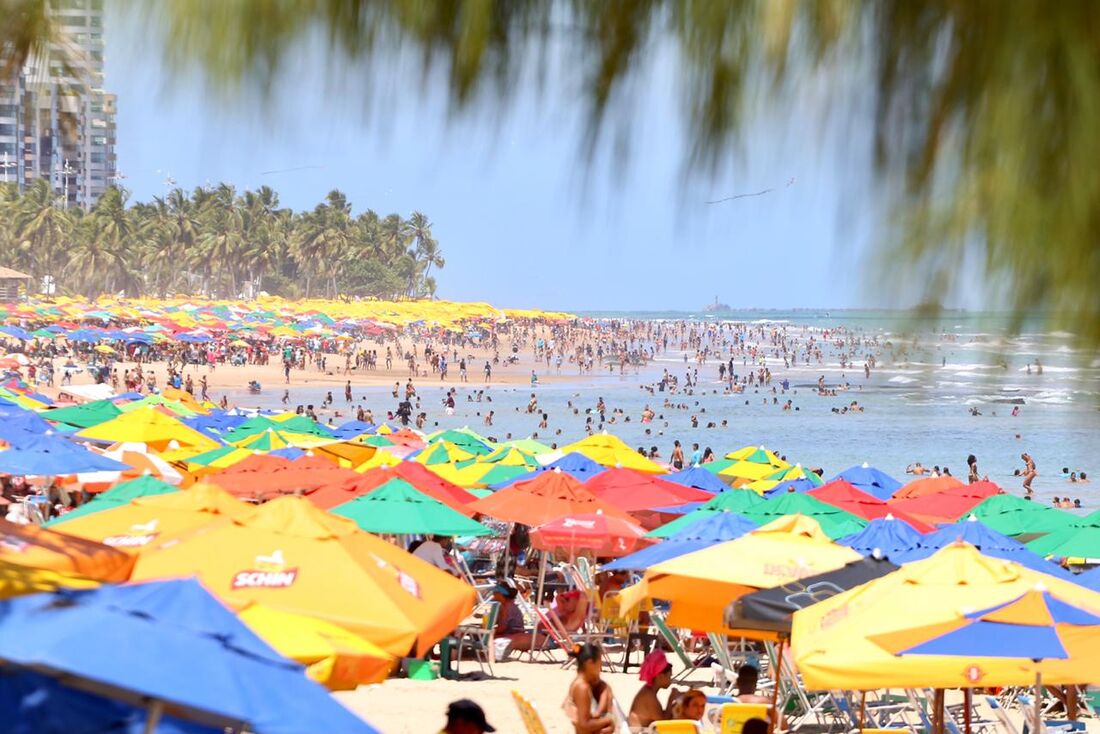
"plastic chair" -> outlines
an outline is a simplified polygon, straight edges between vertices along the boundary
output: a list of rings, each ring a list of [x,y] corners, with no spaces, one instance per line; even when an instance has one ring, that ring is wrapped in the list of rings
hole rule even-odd
[[[494,601],[487,603],[485,612],[481,619],[480,624],[474,625],[462,625],[456,631],[456,636],[459,640],[456,667],[461,663],[463,649],[468,647],[474,651],[480,667],[484,670],[484,665],[488,666],[490,675],[495,675],[492,667],[495,656],[495,631],[500,609],[500,604]]]
[[[669,720],[656,722],[652,725],[651,730],[654,734],[699,734],[702,730],[699,722],[693,720],[683,719],[678,720]]]
[[[719,734],[741,734],[744,724],[750,719],[756,718],[766,720],[769,716],[769,708],[766,704],[750,703],[727,703],[722,705],[719,715]]]
[[[526,730],[527,734],[548,734],[547,730],[533,705],[520,694],[513,689],[512,696],[514,701],[518,709]]]

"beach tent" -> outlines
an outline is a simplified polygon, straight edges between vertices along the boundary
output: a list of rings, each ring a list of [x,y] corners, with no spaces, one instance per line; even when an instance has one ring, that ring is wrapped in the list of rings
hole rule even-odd
[[[129,554],[102,544],[32,525],[22,525],[0,519],[0,560],[17,565],[78,575],[99,581],[121,582],[129,578],[134,560]]]
[[[838,539],[838,543],[852,548],[865,556],[873,555],[877,551],[889,558],[915,547],[922,536],[908,523],[888,514],[886,517],[871,520],[866,527],[857,533]]]
[[[696,501],[705,502],[713,498],[712,493],[667,481],[662,477],[623,468],[610,468],[584,482],[585,487],[603,501],[628,512],[633,512]]]
[[[383,683],[395,666],[396,658],[379,647],[339,626],[323,620],[281,611],[259,604],[251,604],[238,614],[239,618],[280,654],[306,666],[306,675],[331,690],[353,690],[356,686]]]
[[[530,534],[532,547],[544,551],[557,551],[571,557],[584,551],[600,557],[615,557],[625,555],[640,547],[649,545],[651,541],[645,539],[645,529],[630,519],[607,515],[598,510],[594,512],[567,516],[534,527]]]
[[[853,550],[833,543],[814,519],[801,515],[793,515],[780,518],[736,539],[677,557],[649,567],[640,583],[623,589],[620,596],[620,608],[626,612],[648,598],[671,602],[668,624],[690,629],[736,634],[724,626],[723,616],[726,605],[741,595],[765,588],[771,588],[814,574],[836,569],[861,557]]]
[[[213,449],[220,445],[218,442],[188,426],[178,419],[167,415],[154,407],[147,406],[128,413],[124,413],[110,420],[82,430],[75,435],[80,438],[114,443],[119,442],[136,442],[145,444],[155,451],[162,452],[171,445],[182,446],[191,446],[205,450]]]
[[[143,497],[150,497],[179,491],[176,487],[153,476],[146,475],[120,483],[99,494],[94,495],[92,499],[60,516],[45,523],[46,528],[105,510],[114,509],[128,504],[133,500]]]
[[[457,536],[477,536],[492,535],[491,530],[441,502],[417,490],[405,480],[398,478],[393,479],[345,503],[330,509],[333,514],[351,519],[361,529],[369,532],[394,535],[407,534]]]
[[[343,627],[395,655],[423,655],[471,613],[476,596],[472,587],[376,536],[360,531],[353,521],[321,511],[301,497],[283,497],[260,506],[229,521],[179,538],[177,542],[161,544],[140,556],[132,578],[149,579],[194,575],[231,607],[239,609],[257,602],[282,611],[323,619]]]
[[[178,534],[218,522],[250,511],[252,507],[217,487],[200,483],[179,492],[140,497],[116,508],[70,518],[63,516],[52,525],[62,537],[82,538],[133,551],[143,552],[156,543]]]
[[[844,510],[868,521],[892,515],[904,521],[920,533],[932,532],[935,527],[892,507],[882,500],[857,488],[843,479],[837,479],[808,492],[809,496]]]
[[[717,513],[725,511],[745,516],[747,511],[752,508],[763,504],[767,501],[751,490],[733,489],[716,495],[711,499],[672,521],[651,531],[648,535],[655,538],[666,538],[672,536],[704,518]]]
[[[899,635],[920,642],[914,633],[924,631],[951,632],[971,618],[984,617],[994,607],[1014,604],[1041,588],[1061,604],[1100,614],[1100,595],[1070,582],[1041,574],[1011,562],[985,556],[974,547],[962,542],[947,546],[925,560],[903,566],[895,572],[796,612],[792,624],[792,647],[796,664],[808,689],[871,690],[885,688],[956,688],[1030,685],[1039,671],[1048,683],[1078,683],[1094,679],[1095,662],[1100,652],[1100,634],[1086,626],[1076,631],[1067,659],[1038,662],[1001,656],[1012,651],[1015,633],[1002,626],[993,638],[1001,648],[995,656],[930,655],[896,654]],[[1041,613],[1040,605],[1029,605],[1032,612]]]
[[[7,665],[32,670],[125,702],[169,707],[174,715],[213,725],[246,726],[257,734],[288,734],[309,731],[371,732],[375,731],[333,700],[323,688],[302,674],[302,667],[275,652],[195,580],[170,581],[31,595],[0,602],[0,656]]]
[[[902,487],[902,483],[891,476],[865,462],[861,465],[853,466],[841,472],[830,481],[843,480],[860,490],[881,500],[889,500],[896,491]]]
[[[726,541],[735,539],[759,527],[755,522],[729,511],[718,511],[701,518],[659,543],[643,548],[603,566],[603,570],[644,570],[655,564]]]
[[[77,428],[86,428],[103,423],[121,414],[120,410],[111,400],[98,400],[83,404],[51,409],[42,413],[41,416],[49,420]]]
[[[616,436],[604,433],[594,434],[574,443],[562,447],[562,453],[579,452],[604,467],[621,467],[648,473],[661,474],[666,472],[665,468],[637,452]]]
[[[991,529],[1010,537],[1031,536],[1047,533],[1064,528],[1078,519],[1071,513],[1009,494],[999,494],[984,499],[965,514],[971,514]]]
[[[762,525],[779,518],[798,514],[813,518],[828,537],[833,540],[861,531],[866,525],[866,521],[849,512],[817,499],[805,493],[789,493],[742,511],[744,515]]]
[[[1057,565],[1044,559],[1017,541],[990,529],[971,515],[966,519],[952,525],[947,525],[935,532],[922,536],[914,547],[896,554],[890,559],[898,563],[907,563],[927,558],[940,549],[960,540],[975,547],[986,556],[1013,561],[1031,570],[1069,580],[1072,574]]]
[[[601,510],[606,514],[622,517],[628,517],[625,512],[599,498],[573,477],[560,471],[552,471],[539,474],[533,479],[517,482],[486,497],[469,504],[468,509],[501,520],[535,526],[563,517],[594,512]]]

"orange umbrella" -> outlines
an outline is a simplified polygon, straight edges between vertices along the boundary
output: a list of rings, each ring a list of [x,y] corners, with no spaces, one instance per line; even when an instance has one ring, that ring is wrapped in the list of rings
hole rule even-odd
[[[899,489],[892,495],[892,499],[902,500],[915,498],[931,494],[936,494],[957,487],[962,486],[962,482],[952,476],[939,476],[919,479],[910,482]]]
[[[207,484],[197,484],[188,489],[167,494],[142,497],[120,507],[78,517],[68,521],[61,519],[54,525],[60,533],[101,542],[107,545],[143,552],[156,541],[246,513],[254,507],[237,499],[218,487]]]
[[[260,462],[251,462],[251,457],[223,471],[208,475],[207,480],[240,497],[264,498],[301,491],[312,491],[324,486],[347,481],[358,476],[355,472],[337,466],[331,462],[319,457],[303,457],[267,471],[252,469]],[[248,462],[243,469],[239,466]]]
[[[712,493],[674,483],[653,475],[626,468],[610,468],[597,474],[585,482],[585,487],[601,499],[625,511],[631,512],[678,505],[694,502],[705,502],[714,498]]]
[[[968,485],[961,484],[952,488],[932,494],[927,494],[907,499],[891,500],[888,504],[888,509],[915,517],[928,524],[953,523],[985,499],[1001,493],[1001,489],[991,482],[979,482]]]
[[[475,501],[477,497],[437,475],[423,465],[415,462],[400,462],[392,467],[385,466],[369,470],[344,482],[323,487],[306,495],[309,500],[322,509],[330,509],[365,494],[395,478],[402,478],[419,491],[443,503],[467,516],[476,514],[466,506]]]
[[[561,548],[572,556],[579,550],[589,550],[597,557],[618,557],[630,553],[654,541],[645,538],[646,529],[631,521],[598,512],[560,518],[534,528],[531,533],[532,546],[537,549],[552,551]]]
[[[91,579],[109,582],[122,582],[129,578],[135,559],[129,554],[96,542],[63,534],[52,530],[32,525],[23,525],[0,519],[0,560],[23,566],[75,574]]]
[[[563,517],[601,511],[606,515],[622,518],[629,518],[622,510],[598,498],[580,482],[567,473],[554,469],[539,474],[530,480],[520,481],[468,505],[471,510],[503,520],[535,526]]]
[[[302,497],[282,497],[224,523],[179,537],[175,542],[159,544],[140,557],[133,579],[157,579],[195,575],[213,593],[236,610],[255,602],[285,612],[318,618],[345,628],[396,655],[423,655],[471,613],[476,596],[472,587],[374,535],[363,532],[353,522],[322,511]]]

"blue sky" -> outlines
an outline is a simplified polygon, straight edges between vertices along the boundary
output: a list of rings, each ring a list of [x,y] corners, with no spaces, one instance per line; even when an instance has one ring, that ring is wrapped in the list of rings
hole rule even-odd
[[[125,185],[139,200],[163,193],[168,173],[184,188],[227,180],[240,189],[270,184],[293,209],[312,208],[331,188],[343,189],[357,210],[372,208],[380,213],[422,211],[430,217],[448,264],[438,277],[440,297],[519,307],[633,310],[696,309],[716,297],[737,308],[830,308],[887,305],[887,298],[870,286],[861,263],[871,227],[853,200],[864,189],[859,146],[847,132],[823,126],[821,94],[811,88],[782,110],[755,115],[747,130],[743,154],[717,182],[686,182],[680,174],[684,140],[672,53],[651,63],[633,119],[635,134],[628,164],[622,168],[599,158],[590,164],[581,153],[582,113],[552,76],[546,92],[523,94],[505,114],[449,117],[434,84],[421,96],[418,79],[391,78],[391,89],[404,90],[364,111],[361,96],[328,81],[321,55],[304,55],[266,108],[244,98],[226,103],[193,79],[168,76],[161,67],[155,42],[136,43],[128,22],[114,13],[107,17],[107,88],[118,95],[118,158]],[[706,201],[769,188],[772,193],[719,204]],[[308,166],[305,170],[263,173]]]

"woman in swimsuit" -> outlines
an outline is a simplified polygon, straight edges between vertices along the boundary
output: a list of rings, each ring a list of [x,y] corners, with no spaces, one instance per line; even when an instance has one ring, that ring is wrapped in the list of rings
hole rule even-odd
[[[568,696],[563,706],[574,727],[575,734],[613,734],[616,724],[613,712],[613,696],[609,685],[600,679],[601,667],[601,650],[599,646],[591,643],[584,643],[574,651],[573,656],[577,662],[577,675],[570,686]]]

